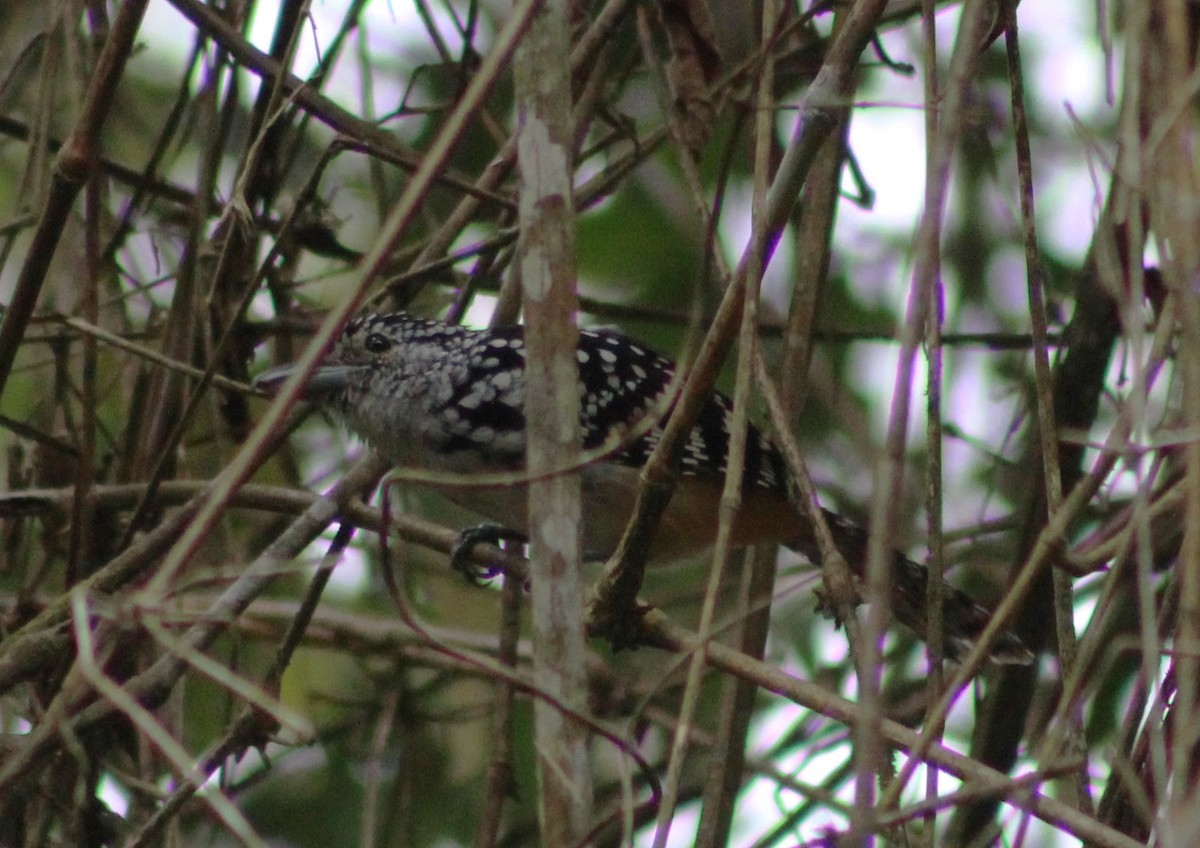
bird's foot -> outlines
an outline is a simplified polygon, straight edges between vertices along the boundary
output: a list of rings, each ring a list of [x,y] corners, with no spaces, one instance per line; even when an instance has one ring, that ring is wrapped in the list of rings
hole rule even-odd
[[[472,550],[479,544],[486,543],[496,546],[505,541],[527,543],[527,537],[518,532],[497,524],[480,524],[462,530],[450,554],[450,566],[469,582],[478,585],[488,581],[502,573],[504,567],[498,563],[480,564],[471,559]]]

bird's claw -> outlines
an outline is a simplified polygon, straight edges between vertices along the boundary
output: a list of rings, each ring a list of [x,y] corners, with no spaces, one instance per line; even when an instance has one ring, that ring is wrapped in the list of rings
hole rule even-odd
[[[500,525],[492,524],[482,524],[460,530],[458,539],[450,553],[450,565],[470,583],[480,585],[499,575],[504,570],[500,563],[480,564],[471,559],[471,553],[477,544],[486,543],[497,546],[504,541],[508,541],[524,543],[528,541],[523,534]]]

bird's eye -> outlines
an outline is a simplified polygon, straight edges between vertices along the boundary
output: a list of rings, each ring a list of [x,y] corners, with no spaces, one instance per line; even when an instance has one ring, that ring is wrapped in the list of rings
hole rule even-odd
[[[379,354],[387,351],[391,346],[391,342],[388,337],[380,333],[372,333],[364,340],[364,348],[369,352],[375,354]]]

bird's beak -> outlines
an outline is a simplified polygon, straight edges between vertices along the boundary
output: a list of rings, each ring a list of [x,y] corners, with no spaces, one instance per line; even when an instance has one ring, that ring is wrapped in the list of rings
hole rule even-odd
[[[313,372],[303,390],[302,397],[307,400],[318,401],[327,395],[342,390],[348,386],[352,378],[360,369],[354,366],[329,363],[321,365]],[[295,365],[284,365],[271,368],[255,377],[252,383],[253,387],[270,395],[274,395],[288,378],[295,372]]]

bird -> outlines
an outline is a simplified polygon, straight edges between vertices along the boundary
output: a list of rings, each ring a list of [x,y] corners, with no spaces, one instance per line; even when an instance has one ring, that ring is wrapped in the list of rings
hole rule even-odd
[[[396,466],[454,478],[442,494],[517,537],[528,537],[527,487],[519,484],[526,448],[524,329],[520,324],[478,329],[398,312],[360,314],[350,322],[303,387],[303,397],[326,409]],[[615,550],[630,518],[641,471],[662,436],[677,368],[675,362],[627,336],[610,330],[580,329],[576,348],[583,455],[597,457],[581,466],[583,550],[603,556]],[[715,390],[703,405],[685,441],[679,461],[679,481],[658,526],[646,560],[650,564],[677,562],[703,553],[715,546],[722,487],[728,464],[733,408],[730,397]],[[787,499],[787,470],[780,450],[760,428],[749,423],[742,472],[743,502],[732,523],[731,546],[781,543],[819,564],[820,557],[810,523]],[[961,590],[944,585],[945,654],[953,660],[964,657],[991,614]],[[898,551],[893,556],[894,616],[921,634],[925,629],[927,569]],[[861,578],[868,537],[865,527],[826,509],[824,513],[840,552]],[[1017,636],[1003,631],[988,655],[992,662],[1026,664],[1034,657]],[[290,376],[294,367],[283,364],[258,375],[254,386],[270,394]],[[495,478],[508,473],[506,482],[469,485],[472,475]]]

